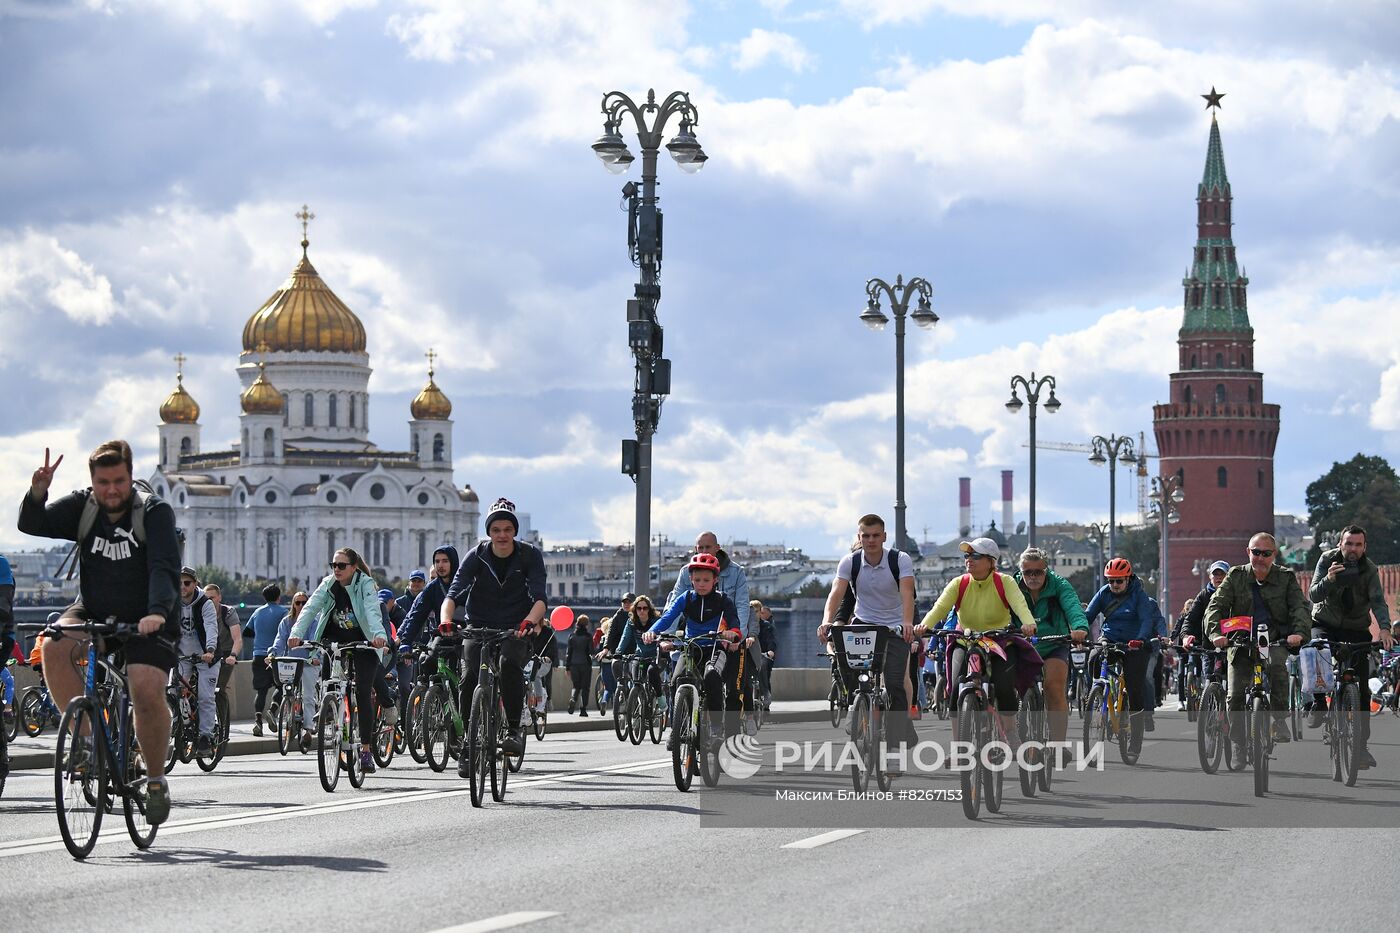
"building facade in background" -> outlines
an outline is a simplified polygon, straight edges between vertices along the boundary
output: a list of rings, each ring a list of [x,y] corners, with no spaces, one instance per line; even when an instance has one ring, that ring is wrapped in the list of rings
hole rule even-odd
[[[430,351],[427,383],[410,405],[409,451],[383,450],[369,440],[369,357],[363,323],[328,287],[309,261],[305,236],[302,256],[287,281],[245,322],[238,371],[242,382],[240,439],[230,447],[209,452],[201,447],[200,408],[184,386],[182,368],[175,389],[160,408],[159,466],[149,480],[158,495],[170,502],[185,536],[185,562],[192,565],[213,564],[239,576],[283,580],[296,587],[321,579],[336,548],[357,548],[370,566],[392,577],[406,577],[411,569],[427,565],[436,546],[448,542],[464,550],[476,544],[480,505],[471,487],[454,486],[451,403],[435,383]]]

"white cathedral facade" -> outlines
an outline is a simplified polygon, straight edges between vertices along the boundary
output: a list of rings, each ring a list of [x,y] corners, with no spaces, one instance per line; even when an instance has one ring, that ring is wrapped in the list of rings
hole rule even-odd
[[[177,386],[161,407],[159,466],[149,481],[157,493],[172,505],[185,538],[185,563],[212,564],[242,576],[279,580],[302,589],[323,578],[333,551],[346,545],[358,549],[370,566],[398,578],[427,565],[435,548],[447,542],[464,552],[476,543],[480,505],[470,486],[458,490],[453,482],[451,403],[436,385],[430,357],[428,383],[411,403],[410,451],[383,451],[368,440],[368,383],[371,372],[363,323],[326,285],[308,260],[306,236],[302,239],[303,255],[289,278],[245,323],[238,371],[243,385],[240,441],[230,449],[207,452],[200,447],[199,408],[177,375]]]

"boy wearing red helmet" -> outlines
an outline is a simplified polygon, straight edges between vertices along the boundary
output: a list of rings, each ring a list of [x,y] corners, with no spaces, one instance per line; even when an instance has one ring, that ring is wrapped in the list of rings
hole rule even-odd
[[[742,700],[745,656],[741,649],[743,637],[739,613],[731,598],[714,590],[720,571],[720,562],[714,554],[698,553],[689,559],[690,588],[674,599],[664,614],[643,636],[643,642],[653,644],[660,634],[672,630],[684,617],[686,638],[712,636],[687,647],[698,667],[704,667],[705,706],[712,718],[711,741],[718,746],[725,735],[737,734]],[[705,656],[717,642],[718,646],[707,666]],[[672,728],[667,747],[673,745],[675,732]],[[725,710],[722,726],[718,720]]]

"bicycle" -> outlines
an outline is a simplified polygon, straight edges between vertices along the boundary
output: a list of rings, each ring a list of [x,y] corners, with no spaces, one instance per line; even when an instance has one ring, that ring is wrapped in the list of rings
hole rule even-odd
[[[406,699],[404,717],[405,723],[405,746],[415,763],[423,764],[429,760],[423,748],[423,738],[425,725],[426,699],[430,676],[429,667],[434,659],[434,653],[430,645],[416,650],[414,667],[416,674],[414,684]]]
[[[597,713],[601,716],[607,712],[607,704],[604,699],[604,695],[606,691],[606,686],[603,680],[602,670],[604,662],[599,660],[599,668],[593,684],[593,698]]]
[[[1092,685],[1088,672],[1088,648],[1083,646],[1071,646],[1071,663],[1067,685],[1067,698],[1069,707],[1079,713],[1081,720],[1085,718]]]
[[[845,681],[840,672],[834,650],[827,652],[819,652],[818,657],[828,659],[831,665],[832,685],[828,694],[829,713],[831,722],[833,728],[839,727],[850,707],[851,697]]]
[[[178,664],[172,669],[167,690],[167,703],[171,712],[171,737],[166,754],[166,771],[172,770],[176,761],[187,764],[193,759],[200,769],[207,773],[213,771],[221,761],[228,747],[230,712],[228,696],[220,688],[215,691],[215,721],[212,745],[207,749],[200,749],[198,740],[200,733],[197,701],[197,685],[181,675]],[[203,664],[203,654],[191,654],[177,659],[197,664]]]
[[[615,735],[619,742],[629,741],[630,732],[630,719],[629,698],[633,683],[633,664],[636,654],[614,656],[623,663],[620,676],[615,674],[615,684],[611,694],[612,717]],[[609,659],[602,662],[602,664],[610,663]]]
[[[894,778],[884,768],[883,753],[887,728],[886,719],[889,703],[882,677],[886,642],[891,633],[886,625],[848,624],[832,628],[841,635],[835,642],[835,655],[844,675],[853,677],[856,685],[851,704],[850,740],[857,752],[858,761],[850,766],[854,790],[859,793],[867,792],[872,774],[880,791],[888,790]]]
[[[25,690],[20,699],[18,714],[18,725],[28,737],[40,736],[45,728],[51,726],[56,727],[61,714],[53,702],[46,684],[42,683],[36,685],[32,685]]]
[[[147,781],[144,755],[135,738],[129,687],[120,646],[106,656],[98,650],[99,637],[124,637],[137,634],[137,626],[118,624],[113,616],[103,622],[55,623],[44,630],[47,637],[58,641],[67,633],[83,633],[89,636],[87,656],[80,664],[84,669],[84,692],[68,703],[60,722],[54,760],[54,793],[60,832],[66,848],[75,859],[85,859],[96,843],[104,814],[114,805],[114,796],[120,796],[129,836],[138,849],[148,849],[158,829],[146,821]]]
[[[1324,725],[1324,742],[1328,747],[1333,767],[1332,780],[1342,782],[1349,787],[1354,786],[1358,776],[1360,759],[1365,742],[1362,720],[1367,717],[1368,711],[1360,710],[1359,687],[1356,681],[1357,673],[1349,662],[1352,656],[1361,653],[1369,654],[1383,645],[1379,642],[1348,643],[1331,641],[1327,639],[1315,639],[1307,643],[1307,647],[1330,648],[1334,677],[1334,684]]]
[[[1248,651],[1251,665],[1251,683],[1245,699],[1244,718],[1228,717],[1235,722],[1229,729],[1242,731],[1242,743],[1244,750],[1244,765],[1253,767],[1255,797],[1262,797],[1268,792],[1269,764],[1274,748],[1269,690],[1269,653],[1272,646],[1267,625],[1252,624],[1252,630],[1238,630],[1229,636],[1238,648],[1244,648]]]
[[[420,739],[423,756],[432,771],[439,773],[445,771],[449,759],[456,760],[462,755],[462,742],[467,730],[460,707],[461,677],[447,656],[460,657],[461,638],[440,635],[433,638],[425,658],[436,662],[435,669],[429,672],[421,703],[421,724]]]
[[[469,762],[470,794],[473,807],[483,807],[486,782],[489,776],[492,799],[498,803],[504,800],[508,775],[519,768],[525,751],[513,757],[518,761],[512,769],[501,746],[509,732],[499,686],[501,657],[504,641],[512,636],[512,631],[470,627],[461,630],[465,639],[482,643],[477,684],[472,697],[464,750]]]
[[[331,675],[323,683],[321,706],[317,724],[318,773],[322,787],[328,794],[335,791],[341,771],[345,772],[352,787],[357,789],[363,786],[365,775],[360,762],[360,742],[353,662],[354,650],[375,651],[370,645],[362,642],[328,643],[305,641],[307,648],[321,653]]]
[[[649,735],[653,744],[659,744],[662,734],[667,727],[666,680],[664,669],[656,659],[638,656],[635,662],[637,667],[634,682],[627,699],[629,730],[629,737],[633,746],[640,745],[643,738]],[[656,666],[661,672],[662,689],[659,693],[651,686],[650,669]]]
[[[1017,714],[1018,737],[1022,743],[1031,743],[1028,758],[1029,765],[1038,762],[1041,766],[1038,771],[1026,768],[1019,768],[1022,794],[1026,797],[1034,797],[1037,789],[1049,793],[1053,781],[1051,763],[1040,754],[1049,747],[1049,734],[1044,691],[1044,666],[1038,672],[1035,680],[1023,695]],[[1032,643],[1061,644],[1072,641],[1071,635],[1032,637]]]
[[[305,667],[310,662],[310,658],[290,657],[276,657],[271,659],[280,685],[278,693],[281,698],[275,723],[279,754],[285,757],[294,746],[304,755],[309,751],[309,743],[303,741],[302,725],[306,700],[303,694],[302,679]],[[313,709],[319,708],[319,680],[316,696],[311,701]]]
[[[1197,739],[1198,755],[1204,774],[1216,774],[1223,755],[1228,771],[1241,770],[1245,765],[1243,761],[1235,762],[1230,735],[1231,726],[1227,708],[1226,692],[1223,680],[1226,653],[1222,650],[1191,647],[1190,652],[1201,659],[1202,665],[1206,667],[1206,682],[1202,692],[1197,721]]]
[[[1203,680],[1200,668],[1200,655],[1192,653],[1197,650],[1174,644],[1172,648],[1177,652],[1185,681],[1185,703],[1188,723],[1197,721],[1201,706],[1201,696],[1203,688]],[[1196,658],[1196,663],[1192,663],[1191,658]]]
[[[1148,639],[1137,642],[1117,643],[1100,640],[1096,646],[1101,649],[1100,670],[1090,693],[1084,720],[1084,744],[1086,748],[1097,738],[1103,742],[1116,741],[1124,764],[1131,766],[1136,764],[1140,755],[1142,731],[1141,717],[1131,715],[1121,661],[1129,651],[1143,650],[1157,639]]]
[[[526,697],[526,708],[536,740],[543,740],[546,734],[549,700],[549,696],[543,680],[548,674],[538,675],[546,659],[541,655],[536,655],[527,662],[524,671],[527,688]]]
[[[717,786],[720,776],[717,754],[711,751],[713,725],[704,704],[705,696],[702,668],[719,648],[717,639],[713,633],[689,637],[678,635],[666,635],[661,650],[680,650],[681,662],[672,679],[670,726],[674,735],[670,745],[674,781],[679,791],[688,792],[698,770],[706,787]],[[704,664],[698,663],[689,648],[693,645],[707,653]]]
[[[2,730],[5,734],[7,741],[13,741],[17,735],[19,724],[18,705],[17,701],[18,693],[13,691],[10,701],[0,703],[0,716],[3,720]],[[17,666],[17,662],[13,657],[4,661],[5,670],[10,678],[11,690],[14,690],[13,675],[9,673],[9,669]]]
[[[1011,743],[994,700],[994,688],[990,679],[990,656],[996,647],[992,636],[1009,631],[973,632],[954,629],[932,633],[946,640],[945,653],[961,647],[967,655],[966,669],[958,683],[956,708],[957,714],[955,734],[958,740],[972,744],[973,766],[960,772],[961,797],[965,816],[971,820],[979,817],[984,797],[989,813],[1000,812],[1004,798],[1004,767],[988,766],[1006,764],[1001,749],[995,747],[994,742],[1009,750]]]

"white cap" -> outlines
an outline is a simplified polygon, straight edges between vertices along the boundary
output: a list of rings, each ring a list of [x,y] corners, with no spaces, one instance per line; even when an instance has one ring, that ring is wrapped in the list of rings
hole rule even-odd
[[[991,557],[995,560],[1000,558],[1000,549],[996,542],[986,537],[981,537],[968,541],[960,542],[959,549],[965,553],[974,553]]]

